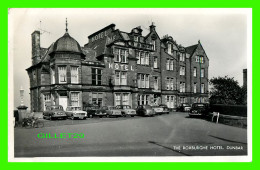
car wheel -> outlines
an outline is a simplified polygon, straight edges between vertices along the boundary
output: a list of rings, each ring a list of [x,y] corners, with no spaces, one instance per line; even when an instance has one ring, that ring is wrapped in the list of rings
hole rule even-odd
[[[134,117],[134,115],[131,115],[131,117]]]
[[[93,117],[92,113],[90,116],[89,114],[89,118],[93,118]]]
[[[52,116],[50,116],[49,119],[52,120],[53,120]]]
[[[73,116],[70,118],[73,120],[75,120],[75,117]]]

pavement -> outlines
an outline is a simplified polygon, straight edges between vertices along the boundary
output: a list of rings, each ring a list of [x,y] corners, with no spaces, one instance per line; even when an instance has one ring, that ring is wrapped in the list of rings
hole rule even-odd
[[[242,128],[235,127],[222,124],[218,124],[198,118],[189,118],[187,113],[173,112],[167,115],[161,115],[153,117],[146,117],[108,118],[90,118],[86,120],[56,120],[54,121],[44,120],[44,128],[27,129],[23,128],[15,128],[14,133],[14,143],[15,157],[56,157],[105,156],[208,156],[247,155],[247,130]],[[69,138],[67,134],[67,138],[39,138],[36,136],[41,133],[53,136],[63,133],[84,134],[84,138]]]

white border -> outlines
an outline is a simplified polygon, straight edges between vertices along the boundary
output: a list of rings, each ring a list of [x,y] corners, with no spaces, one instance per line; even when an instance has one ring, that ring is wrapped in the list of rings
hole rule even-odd
[[[248,122],[247,133],[248,137],[247,141],[248,145],[248,156],[197,156],[187,157],[181,156],[182,157],[175,156],[159,157],[54,157],[24,158],[14,158],[14,142],[13,113],[13,97],[13,50],[13,37],[12,33],[13,29],[12,25],[13,19],[8,15],[8,78],[8,161],[11,162],[251,162],[252,160],[252,8],[174,8],[175,12],[179,14],[198,13],[207,15],[208,13],[213,14],[243,14],[247,15],[247,65],[248,99]],[[156,8],[156,12],[164,14],[168,10],[173,8],[168,8],[162,9]],[[145,13],[149,11],[155,12],[155,9],[150,8],[146,8],[142,11]],[[132,8],[124,8],[124,12],[132,12],[135,10]],[[106,8],[102,9],[106,11]],[[94,9],[88,9],[91,10],[96,10]]]

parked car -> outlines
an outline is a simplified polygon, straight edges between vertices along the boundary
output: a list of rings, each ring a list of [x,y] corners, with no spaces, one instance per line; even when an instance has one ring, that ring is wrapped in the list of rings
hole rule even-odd
[[[152,106],[148,105],[139,105],[136,109],[136,111],[137,115],[144,116],[154,116],[155,115],[155,111]]]
[[[102,108],[96,112],[101,112],[103,113],[101,114],[106,114],[107,117],[117,117],[122,116],[121,110],[118,109],[114,106],[102,106],[104,107],[100,107]],[[100,114],[102,113],[98,113]]]
[[[66,108],[66,112],[65,112],[68,118],[73,119],[71,120],[78,119],[86,119],[87,117],[87,112],[82,110],[81,107],[77,106],[69,106]]]
[[[155,106],[151,106],[154,110],[155,111],[155,115],[159,115],[163,114],[163,107],[161,107],[158,105],[153,105]]]
[[[121,111],[122,116],[125,116],[123,117],[127,116],[131,116],[132,117],[136,116],[136,111],[135,110],[130,107],[132,106],[126,105],[117,105],[116,108],[117,109]]]
[[[83,110],[87,112],[87,117],[91,118],[95,116],[97,111],[98,109],[99,111],[99,106],[94,104],[90,104],[83,106]]]
[[[103,106],[101,107],[97,110],[95,115],[100,117],[100,118],[104,117],[108,117],[107,110],[108,110],[108,106]]]
[[[209,104],[205,103],[193,103],[191,108],[189,114],[190,117],[197,116],[205,116],[209,114]]]
[[[187,103],[183,103],[179,106],[178,106],[176,111],[183,112],[189,112],[191,108],[191,106]]]
[[[67,117],[67,116],[64,110],[63,111],[63,107],[59,105],[52,105],[50,106],[46,106],[46,111],[43,112],[43,118],[46,119],[47,119],[47,118],[51,120],[56,119],[66,119]]]
[[[163,109],[162,113],[165,114],[169,114],[169,110],[168,106],[164,104],[160,104],[159,107],[163,108]]]

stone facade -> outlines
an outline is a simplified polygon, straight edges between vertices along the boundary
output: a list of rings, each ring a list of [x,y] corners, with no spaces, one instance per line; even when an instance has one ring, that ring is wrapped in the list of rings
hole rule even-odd
[[[88,43],[81,47],[76,40],[71,37],[66,30],[65,34],[48,48],[40,48],[40,32],[36,31],[32,33],[32,66],[27,69],[30,81],[31,111],[44,111],[47,105],[61,105],[65,108],[71,105],[83,106],[88,104],[95,103],[102,105],[115,105],[124,104],[129,105],[135,108],[139,105],[147,104],[152,105],[166,104],[170,108],[175,109],[180,103],[208,102],[208,74],[209,60],[200,42],[197,44],[187,47],[183,47],[179,45],[169,36],[160,37],[157,33],[155,25],[150,25],[150,31],[147,36],[142,35],[142,31],[141,27],[133,28],[130,33],[125,32],[115,29],[115,25],[112,24],[94,33],[88,37]]]

